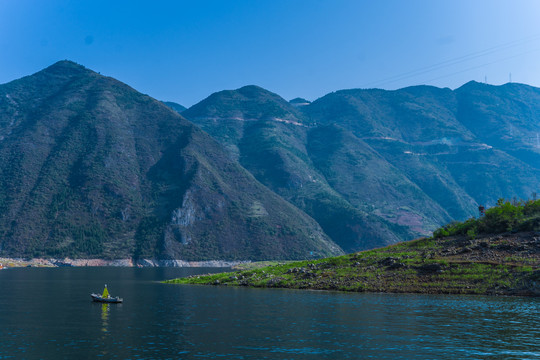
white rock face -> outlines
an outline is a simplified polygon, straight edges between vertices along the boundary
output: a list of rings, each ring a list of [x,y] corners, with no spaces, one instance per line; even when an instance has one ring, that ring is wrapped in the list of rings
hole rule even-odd
[[[175,225],[184,226],[184,227],[190,225],[194,223],[196,219],[194,214],[196,213],[194,204],[192,199],[191,192],[187,191],[185,195],[182,206],[183,207],[173,210],[171,217],[171,224]]]

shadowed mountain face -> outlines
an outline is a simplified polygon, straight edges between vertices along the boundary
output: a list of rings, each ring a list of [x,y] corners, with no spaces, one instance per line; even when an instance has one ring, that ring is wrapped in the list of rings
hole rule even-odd
[[[341,249],[332,242],[313,219],[265,187],[233,159],[215,140],[160,102],[139,93],[114,79],[102,76],[71,62],[63,61],[33,75],[0,86],[0,256],[102,257],[107,258],[136,257],[150,257],[192,260],[217,259],[293,259],[342,253]]]
[[[395,91],[373,90],[344,90],[329,94],[313,102],[297,106],[263,89],[251,86],[232,91],[216,93],[183,113],[185,117],[197,124],[228,148],[232,158],[236,159],[260,181],[314,218],[329,236],[347,252],[386,244],[428,233],[441,224],[477,215],[479,204],[491,206],[501,197],[528,198],[540,188],[540,146],[536,137],[540,131],[540,90],[525,85],[509,84],[499,87],[470,83],[455,91],[425,86],[412,87]]]

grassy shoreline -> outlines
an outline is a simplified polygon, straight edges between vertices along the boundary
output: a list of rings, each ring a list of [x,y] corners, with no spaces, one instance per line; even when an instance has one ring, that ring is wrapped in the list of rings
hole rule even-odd
[[[232,272],[190,277],[170,280],[165,282],[176,284],[194,284],[323,290],[368,292],[447,294],[511,295],[518,296],[540,296],[540,261],[539,256],[540,232],[509,233],[489,235],[473,239],[465,235],[448,236],[443,238],[423,238],[382,248],[337,257],[315,260],[293,262]]]

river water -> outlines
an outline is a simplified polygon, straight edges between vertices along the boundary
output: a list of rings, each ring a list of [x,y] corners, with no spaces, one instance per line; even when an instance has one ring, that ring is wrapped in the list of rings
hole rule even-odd
[[[540,359],[540,300],[531,298],[425,295],[372,294],[193,286],[162,284],[161,280],[198,273],[218,271],[214,269],[178,268],[20,268],[0,271],[0,359],[280,359]],[[91,302],[90,292],[101,292],[106,282],[111,294],[123,297],[125,303],[105,305]]]

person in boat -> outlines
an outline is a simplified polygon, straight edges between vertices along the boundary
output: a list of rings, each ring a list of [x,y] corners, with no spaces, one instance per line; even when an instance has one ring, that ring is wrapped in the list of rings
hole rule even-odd
[[[106,283],[104,289],[102,296],[102,298],[110,298],[110,295],[107,288],[107,287]]]
[[[107,285],[106,284],[102,294],[103,295],[95,294],[96,293],[91,294],[93,301],[101,302],[114,303],[119,303],[123,301],[124,300],[118,297],[119,296],[114,297],[110,296],[109,292],[108,291]]]

